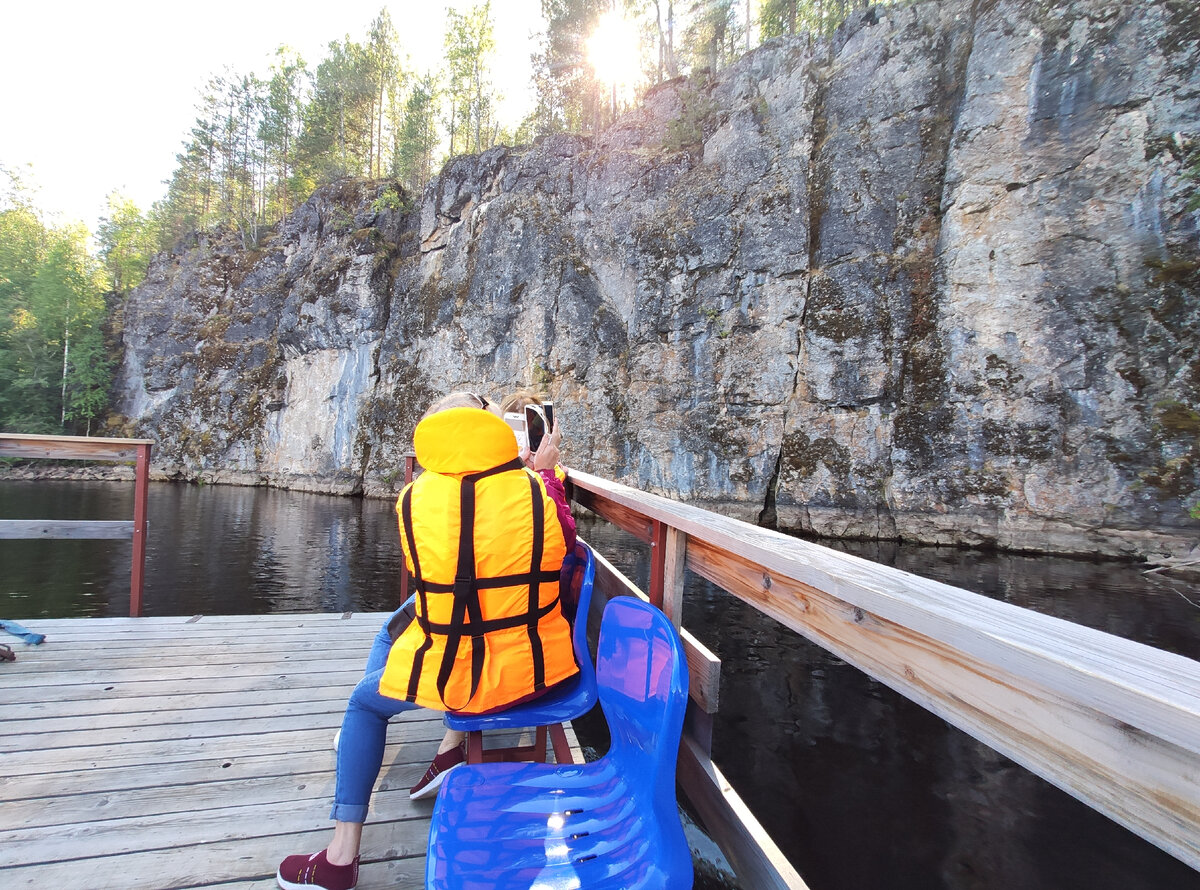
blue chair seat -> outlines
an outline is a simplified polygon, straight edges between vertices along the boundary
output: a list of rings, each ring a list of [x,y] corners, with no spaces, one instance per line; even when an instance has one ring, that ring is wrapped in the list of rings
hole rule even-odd
[[[545,760],[547,731],[552,741],[557,763],[573,761],[562,724],[587,714],[597,702],[597,688],[594,668],[587,645],[587,620],[595,578],[595,560],[591,549],[581,541],[577,541],[575,549],[564,568],[560,591],[564,604],[569,604],[568,617],[573,617],[572,641],[579,674],[537,698],[505,710],[483,715],[445,714],[444,723],[448,728],[468,733],[467,763],[478,763],[487,760]],[[482,744],[482,731],[513,730],[536,727],[533,745],[484,750]]]
[[[685,890],[693,885],[692,863],[675,800],[675,767],[687,695],[688,674],[679,639],[668,619],[652,606],[623,596],[608,603],[602,623],[597,663],[599,695],[613,743],[602,759],[586,764],[490,763],[463,766],[446,775],[433,812],[426,862],[426,890]]]

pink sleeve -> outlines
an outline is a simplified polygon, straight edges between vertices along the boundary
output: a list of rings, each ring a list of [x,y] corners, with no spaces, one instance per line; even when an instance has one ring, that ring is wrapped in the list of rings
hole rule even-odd
[[[557,477],[553,470],[539,470],[539,474],[544,481],[547,492],[556,504],[558,517],[563,530],[567,552],[570,553],[574,550],[576,542],[576,524],[570,509],[563,484]]]

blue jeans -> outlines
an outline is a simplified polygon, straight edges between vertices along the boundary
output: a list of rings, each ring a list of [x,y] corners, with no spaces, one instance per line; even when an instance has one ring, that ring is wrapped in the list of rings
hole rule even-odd
[[[379,693],[379,683],[392,643],[386,621],[375,639],[368,658],[363,678],[351,693],[343,720],[337,753],[335,795],[330,818],[337,821],[365,823],[371,792],[381,770],[389,717],[420,707],[414,703],[386,697]]]

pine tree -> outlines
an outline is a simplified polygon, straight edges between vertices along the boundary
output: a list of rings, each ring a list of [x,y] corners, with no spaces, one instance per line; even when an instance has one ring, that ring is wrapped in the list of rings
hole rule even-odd
[[[384,168],[385,125],[388,121],[388,106],[392,104],[402,88],[401,78],[402,72],[396,49],[397,35],[388,12],[384,7],[372,24],[367,49],[369,70],[374,84],[374,101],[373,114],[375,125],[373,133],[373,154],[368,163],[368,174],[373,177],[382,177]]]
[[[736,55],[740,34],[736,16],[734,0],[700,0],[693,4],[690,23],[684,34],[685,51],[689,56],[693,70],[706,69],[713,74],[730,63]]]
[[[542,12],[546,25],[539,52],[534,56],[534,83],[537,94],[536,128],[539,133],[562,132],[594,132],[600,125],[604,99],[604,88],[593,77],[585,59],[585,42],[603,13],[610,8],[608,0],[542,0]]]
[[[271,70],[271,77],[267,85],[259,132],[266,154],[266,168],[273,184],[267,207],[270,218],[278,221],[285,218],[297,201],[307,196],[307,191],[296,178],[296,147],[304,104],[307,73],[305,62],[298,54],[282,45],[276,52],[276,60]]]
[[[328,182],[347,175],[369,176],[375,101],[375,92],[368,55],[361,46],[347,38],[343,41],[329,43],[329,56],[319,64],[313,78],[312,96],[304,111],[301,141],[301,162],[309,176],[316,182]]]
[[[478,153],[494,145],[496,134],[494,115],[496,95],[490,80],[489,61],[495,47],[489,0],[480,5],[473,7],[464,14],[448,8],[444,43],[446,51],[447,79],[446,95],[449,105],[447,121],[451,155],[458,153]]]
[[[439,136],[436,117],[438,100],[436,81],[432,74],[427,74],[414,85],[405,104],[403,123],[397,134],[397,141],[391,173],[400,180],[411,193],[418,195],[432,177]]]

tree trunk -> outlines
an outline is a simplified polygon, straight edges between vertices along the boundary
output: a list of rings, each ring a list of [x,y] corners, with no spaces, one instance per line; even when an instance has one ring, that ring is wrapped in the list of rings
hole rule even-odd
[[[383,137],[382,133],[385,108],[384,110],[385,79],[383,72],[380,73],[379,93],[379,114],[377,128],[377,145],[376,178],[382,176],[382,155]]]
[[[677,64],[675,56],[673,39],[674,25],[673,0],[668,0],[667,54],[667,70],[669,78],[673,78],[678,75]]]
[[[656,16],[656,26],[658,37],[658,53],[656,79],[656,83],[662,83],[665,63],[665,38],[662,23],[661,4],[661,0],[655,0]]]
[[[68,296],[66,307],[67,315],[64,324],[64,340],[61,397],[61,425],[65,429],[67,396],[67,379],[69,364],[69,332],[70,300]]]

